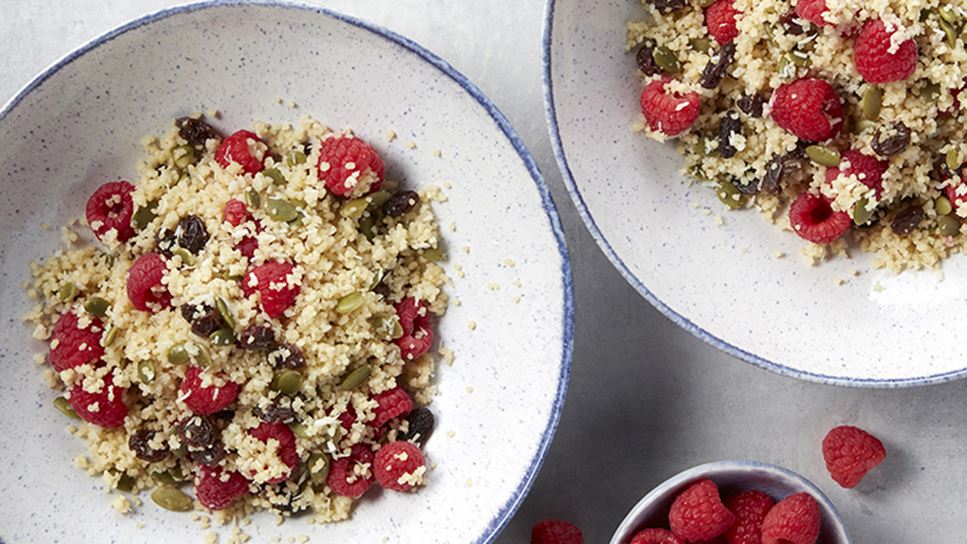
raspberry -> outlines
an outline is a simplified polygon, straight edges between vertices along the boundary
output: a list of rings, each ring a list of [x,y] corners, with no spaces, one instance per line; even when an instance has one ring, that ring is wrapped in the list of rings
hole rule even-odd
[[[287,425],[283,423],[267,423],[263,422],[257,427],[248,431],[250,435],[264,442],[268,442],[269,439],[274,439],[279,442],[278,454],[279,458],[290,468],[290,472],[298,466],[300,460],[296,448],[296,441],[294,435]],[[287,479],[288,474],[268,481],[271,484],[279,483]]]
[[[395,340],[396,345],[398,346],[405,361],[413,360],[423,355],[429,351],[433,341],[432,321],[425,303],[414,298],[408,296],[396,305],[396,311],[403,333],[401,337]]]
[[[127,294],[130,301],[136,309],[153,313],[170,306],[171,302],[171,296],[167,289],[162,283],[162,279],[166,271],[166,263],[160,254],[150,253],[142,256],[135,260],[128,271],[127,284]]]
[[[371,424],[374,428],[379,428],[394,418],[406,416],[413,408],[413,403],[409,395],[401,387],[396,387],[375,396],[374,399],[377,403],[375,410],[375,417]]]
[[[108,428],[113,428],[123,426],[128,410],[123,398],[126,389],[113,385],[113,371],[103,377],[103,386],[96,392],[89,392],[84,390],[83,386],[79,383],[72,388],[69,400],[70,405],[81,419],[89,423]]]
[[[843,163],[837,168],[829,168],[826,173],[826,182],[831,183],[841,175],[849,176],[855,175],[860,182],[869,187],[875,189],[876,196],[879,197],[882,191],[882,177],[888,167],[888,162],[880,160],[876,157],[864,154],[857,150],[850,150],[843,155]]]
[[[683,95],[676,93],[668,94],[664,88],[673,80],[669,78],[662,78],[649,83],[642,92],[640,102],[643,114],[650,129],[669,137],[674,137],[678,136],[690,128],[700,114],[701,104],[700,96],[693,91]]]
[[[916,70],[918,58],[918,50],[916,42],[912,39],[907,39],[891,52],[892,42],[892,36],[898,29],[889,27],[882,21],[877,19],[868,21],[861,30],[855,41],[854,50],[854,59],[857,71],[869,84],[882,84],[907,80]]]
[[[223,482],[223,470],[220,466],[211,467],[204,465],[200,465],[194,479],[194,489],[197,500],[205,507],[211,510],[220,510],[227,507],[238,498],[249,493],[249,482],[237,471],[231,471]]]
[[[239,130],[224,139],[215,152],[215,159],[223,168],[227,168],[232,162],[238,163],[242,168],[242,172],[253,175],[263,170],[261,155],[265,150],[259,148],[264,145],[255,133],[245,130]]]
[[[134,230],[131,224],[134,206],[131,194],[135,189],[133,185],[125,181],[118,181],[101,185],[91,196],[87,202],[86,209],[86,220],[97,238],[102,239],[109,231],[114,230],[118,241],[123,242],[131,238],[134,234]]]
[[[239,241],[234,247],[244,256],[249,259],[253,257],[256,249],[260,246],[257,238],[253,236],[246,236]]]
[[[326,483],[335,494],[352,498],[360,498],[373,484],[374,480],[372,475],[362,476],[355,473],[355,466],[362,464],[368,464],[372,466],[374,455],[371,449],[363,444],[357,444],[352,447],[350,456],[338,459],[332,461],[329,474]]]
[[[230,199],[225,205],[223,211],[223,221],[228,223],[233,226],[236,227],[242,223],[251,220],[252,216],[246,205],[242,202],[236,199]]]
[[[568,522],[557,520],[543,520],[534,525],[532,529],[530,544],[583,544],[584,540],[583,536],[579,528]]]
[[[382,446],[376,454],[373,469],[376,479],[383,488],[404,492],[409,491],[421,484],[425,470],[425,459],[419,448],[411,443],[403,441],[395,441]]]
[[[351,135],[330,137],[322,141],[320,147],[320,154],[317,165],[318,177],[330,193],[340,197],[353,196],[362,196],[377,191],[382,186],[384,174],[383,162],[373,147],[363,140]]]
[[[630,544],[685,544],[685,541],[676,536],[669,530],[655,528],[651,528],[638,532],[632,539]]]
[[[271,261],[251,269],[242,280],[242,289],[247,297],[257,291],[260,295],[261,308],[271,318],[281,317],[284,313],[294,302],[300,291],[300,286],[291,284],[288,278],[295,266],[290,263]]]
[[[967,205],[967,190],[958,188],[967,185],[962,179],[958,182],[950,182],[944,189],[945,195],[953,205],[955,211],[961,207]]]
[[[708,7],[705,12],[706,26],[710,35],[721,45],[725,45],[731,42],[738,36],[739,32],[737,28],[737,17],[742,13],[734,8],[734,0],[718,0]]]
[[[220,411],[232,404],[236,399],[238,392],[238,384],[229,381],[220,387],[210,385],[206,387],[202,387],[202,368],[191,366],[187,370],[179,388],[180,396],[184,398],[184,402],[192,412],[198,415],[209,415]]]
[[[761,527],[762,535],[762,544],[814,544],[819,536],[821,521],[820,509],[815,500],[809,495],[805,493],[799,493],[788,497],[775,505],[768,513],[764,519]]]
[[[104,350],[100,343],[102,333],[104,329],[101,321],[96,318],[88,316],[89,321],[82,329],[78,316],[71,311],[67,311],[60,317],[55,325],[51,335],[51,348],[49,354],[49,359],[55,370],[61,371],[88,363],[97,360],[104,354]]]
[[[748,490],[733,495],[726,499],[725,505],[736,517],[736,523],[725,532],[724,536],[726,544],[761,544],[761,526],[762,522],[775,503],[773,499],[764,493],[754,490]]]
[[[807,192],[800,195],[793,203],[790,208],[790,223],[796,233],[802,238],[816,244],[829,244],[841,238],[850,228],[852,221],[847,213],[834,211],[827,199]]]
[[[828,10],[825,0],[798,0],[795,9],[796,14],[801,18],[809,21],[818,26],[830,26],[823,16]]]
[[[772,119],[777,125],[805,141],[816,142],[827,140],[838,134],[843,124],[843,111],[841,101],[834,88],[826,81],[816,78],[803,78],[781,86],[774,93],[772,108]]]
[[[694,483],[677,496],[672,505],[669,514],[669,522],[672,532],[677,536],[687,541],[696,541],[709,540],[721,535],[734,523],[736,517],[722,504],[717,486],[713,481],[706,479]]]
[[[344,430],[349,431],[352,427],[356,421],[357,417],[355,410],[352,406],[347,406],[346,410],[337,416],[337,419],[340,421],[340,425]]]
[[[844,488],[855,488],[868,472],[883,462],[886,457],[886,451],[882,442],[865,431],[851,426],[839,426],[831,430],[824,439],[822,445],[823,456],[828,470],[835,481]]]

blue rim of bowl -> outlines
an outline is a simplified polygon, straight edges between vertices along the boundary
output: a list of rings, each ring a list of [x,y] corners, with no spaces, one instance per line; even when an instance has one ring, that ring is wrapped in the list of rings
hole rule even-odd
[[[709,332],[669,306],[655,295],[621,258],[599,228],[586,203],[571,171],[560,135],[554,96],[552,72],[552,39],[556,0],[546,0],[542,43],[543,83],[545,111],[552,148],[568,192],[583,221],[600,248],[629,284],[637,290],[639,294],[671,321],[695,336],[716,348],[752,365],[789,377],[821,384],[854,387],[890,389],[946,383],[967,377],[967,368],[928,376],[897,379],[875,379],[830,375],[810,372],[786,366],[745,350]]]
[[[668,478],[656,486],[634,505],[618,526],[613,534],[611,541],[612,543],[621,531],[634,531],[634,527],[626,526],[630,518],[646,505],[655,500],[658,495],[666,493],[670,488],[689,481],[696,480],[706,477],[715,478],[709,472],[725,469],[736,469],[749,468],[762,469],[779,473],[786,477],[799,482],[822,506],[831,516],[833,522],[847,538],[845,544],[850,544],[852,541],[845,523],[835,505],[823,491],[814,483],[803,475],[784,467],[769,463],[751,460],[723,460],[706,463],[687,469]]]
[[[167,8],[141,17],[114,29],[88,42],[57,61],[34,78],[0,109],[0,120],[4,119],[27,95],[55,73],[89,51],[133,29],[174,15],[219,7],[253,6],[295,9],[317,13],[370,32],[408,50],[438,69],[461,87],[483,107],[508,139],[529,172],[536,186],[556,242],[561,260],[561,273],[563,298],[562,341],[562,355],[557,389],[550,415],[538,448],[523,478],[512,495],[489,523],[483,534],[476,539],[477,543],[492,543],[514,515],[530,490],[544,460],[557,428],[567,391],[573,348],[574,301],[572,276],[564,232],[554,201],[536,163],[520,137],[499,108],[471,81],[439,56],[404,36],[372,23],[328,9],[284,0],[210,0]]]

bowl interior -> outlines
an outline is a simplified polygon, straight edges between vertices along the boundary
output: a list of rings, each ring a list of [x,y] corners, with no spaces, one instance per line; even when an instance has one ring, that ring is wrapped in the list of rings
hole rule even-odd
[[[754,211],[728,213],[709,188],[688,184],[680,171],[682,163],[672,146],[656,143],[630,131],[640,112],[634,54],[624,54],[626,21],[643,19],[644,12],[637,0],[603,0],[596,2],[550,0],[546,41],[548,113],[559,159],[574,200],[593,234],[625,277],[666,315],[695,334],[741,358],[790,376],[830,383],[885,387],[943,381],[961,376],[967,366],[964,347],[954,335],[936,335],[949,316],[967,311],[967,259],[953,258],[945,266],[942,281],[936,272],[910,272],[899,275],[871,269],[872,260],[856,251],[853,259],[839,259],[811,269],[799,256],[804,243],[793,234],[770,225]]]
[[[672,503],[678,494],[696,481],[708,478],[716,483],[723,497],[745,490],[752,489],[762,491],[778,501],[796,493],[807,492],[817,500],[822,514],[822,527],[819,540],[820,544],[849,544],[851,540],[836,509],[826,496],[811,482],[798,474],[778,466],[750,461],[722,461],[703,465],[685,471],[667,480],[646,495],[629,513],[612,537],[611,544],[626,544],[636,532],[649,527],[667,527],[668,514]]]
[[[67,421],[49,405],[55,394],[45,386],[32,357],[44,348],[19,321],[29,306],[20,285],[29,278],[27,262],[41,259],[58,247],[59,227],[72,216],[82,216],[85,199],[99,183],[134,176],[142,135],[164,132],[174,117],[215,107],[223,113],[217,124],[226,131],[249,126],[253,120],[293,122],[308,113],[337,129],[350,126],[376,146],[387,165],[387,175],[411,186],[440,185],[449,200],[436,206],[450,257],[446,265],[453,282],[448,292],[459,301],[439,324],[438,337],[456,353],[453,365],[439,364],[439,394],[432,406],[439,423],[426,449],[433,464],[429,486],[417,495],[374,492],[360,503],[351,523],[312,527],[300,518],[275,528],[272,515],[259,515],[246,531],[258,542],[312,533],[313,540],[375,542],[391,536],[394,541],[451,542],[489,541],[515,510],[536,473],[555,426],[563,398],[570,352],[571,312],[570,277],[556,212],[531,160],[502,117],[468,82],[415,45],[357,22],[314,9],[233,4],[212,7],[177,8],[132,24],[87,47],[37,83],[0,117],[0,160],[5,197],[0,203],[0,259],[2,263],[0,367],[5,377],[0,394],[0,444],[8,465],[0,476],[0,539],[12,542],[99,541],[106,532],[119,539],[165,542],[175,533],[199,530],[189,517],[160,510],[149,499],[130,516],[114,515],[100,483],[71,465],[83,446],[64,431]],[[396,130],[398,140],[386,142],[385,130]]]

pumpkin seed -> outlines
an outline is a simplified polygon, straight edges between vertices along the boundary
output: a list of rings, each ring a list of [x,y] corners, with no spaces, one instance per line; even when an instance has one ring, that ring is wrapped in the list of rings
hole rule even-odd
[[[370,321],[371,326],[375,329],[376,333],[385,338],[396,339],[402,336],[402,328],[396,316],[374,316]]]
[[[716,195],[723,204],[729,208],[735,210],[742,209],[748,204],[750,197],[740,192],[734,183],[727,181],[721,181],[716,189]]]
[[[946,154],[945,159],[945,163],[948,169],[953,173],[957,172],[962,165],[962,160],[958,149],[952,147]]]
[[[668,48],[663,46],[658,46],[653,52],[653,58],[656,64],[665,72],[672,74],[678,74],[681,70],[681,65],[677,57],[673,51]]]
[[[878,120],[882,107],[882,92],[880,88],[871,85],[864,94],[861,101],[861,108],[865,119],[872,121]]]
[[[78,415],[71,406],[66,398],[58,396],[53,401],[54,407],[64,415],[74,419],[80,419]]]
[[[150,201],[144,206],[138,208],[132,216],[132,220],[136,229],[142,230],[158,216],[155,212],[159,201],[156,199]]]
[[[944,18],[939,19],[939,25],[946,35],[948,45],[952,47],[956,46],[957,41],[959,37],[960,32],[956,24]],[[943,11],[941,8],[941,14]]]
[[[298,218],[298,211],[295,206],[285,200],[277,199],[269,199],[266,203],[266,213],[271,219],[282,222],[288,222]]]
[[[711,42],[708,38],[702,37],[697,37],[699,38],[694,38],[689,41],[689,44],[692,50],[699,52],[709,52],[712,46]]]
[[[194,265],[194,258],[190,251],[185,248],[181,247],[177,247],[172,251],[173,255],[177,255],[181,258],[182,264],[189,267]]]
[[[138,363],[138,375],[141,382],[145,384],[149,384],[153,382],[156,376],[156,370],[152,361],[144,360]]]
[[[318,452],[310,455],[306,463],[310,479],[314,485],[321,485],[326,482],[330,471],[330,459],[328,455],[324,453]]]
[[[445,253],[443,248],[438,246],[439,247],[431,248],[422,251],[421,254],[424,258],[432,262],[437,262],[443,260]]]
[[[803,68],[811,66],[812,62],[809,54],[798,50],[793,50],[795,51],[790,52],[790,59],[793,64],[798,67]]]
[[[375,226],[375,218],[370,214],[361,218],[358,224],[358,231],[364,235],[368,240],[372,241],[376,237]]]
[[[820,165],[832,168],[838,166],[841,161],[841,156],[839,152],[834,149],[820,145],[811,145],[806,148],[806,154],[812,161]]]
[[[273,168],[269,168],[262,171],[261,174],[267,177],[272,180],[273,184],[278,185],[284,185],[286,182],[286,180],[282,174],[278,169]]]
[[[76,285],[72,282],[64,282],[58,290],[58,296],[61,301],[65,303],[69,303],[76,297],[78,289]]]
[[[303,164],[306,162],[307,158],[306,154],[302,151],[297,150],[290,153],[286,158],[286,162],[287,166],[291,167]]]
[[[297,422],[289,425],[291,431],[299,438],[304,439],[308,437],[307,429],[306,425],[300,422]]]
[[[224,299],[216,296],[215,301],[216,308],[219,315],[228,328],[233,329],[235,328],[236,324],[227,304]]]
[[[392,194],[387,191],[381,191],[376,192],[369,195],[370,205],[371,208],[381,208],[383,204],[391,198]]]
[[[292,395],[298,392],[301,387],[303,379],[301,374],[295,370],[290,369],[279,372],[275,375],[270,385],[271,389],[282,393],[286,395]]]
[[[191,358],[191,357],[186,347],[185,343],[178,343],[169,348],[167,355],[167,360],[170,364],[177,365],[186,364]]]
[[[359,218],[366,210],[369,204],[366,198],[359,198],[357,199],[349,200],[342,205],[341,212],[344,217],[355,219]]]
[[[245,193],[245,201],[249,208],[254,209],[258,209],[261,205],[261,199],[259,193],[253,188],[249,188]]]
[[[85,303],[84,308],[87,313],[99,317],[103,317],[105,316],[110,305],[109,301],[101,297],[94,296],[88,299]]]
[[[927,102],[931,102],[935,101],[940,94],[941,88],[939,84],[931,82],[927,82],[921,90],[919,95],[923,100]]]
[[[934,206],[935,210],[938,215],[943,216],[950,215],[953,210],[952,202],[944,196],[940,196],[935,202]]]
[[[109,326],[106,330],[101,343],[104,348],[112,344],[116,337],[117,333],[117,328],[113,326]]]
[[[941,5],[938,9],[938,13],[942,20],[952,23],[959,23],[960,19],[958,14],[953,6],[948,5],[944,4],[946,5]]]
[[[365,302],[365,298],[362,292],[356,291],[343,297],[339,300],[335,309],[336,312],[342,314],[347,314],[352,312],[361,307]]]
[[[946,236],[954,236],[960,233],[961,223],[959,218],[953,215],[946,215],[937,218],[938,228],[941,235]]]
[[[152,474],[153,479],[158,483],[164,486],[175,486],[177,482],[171,474],[167,471],[163,472],[157,473]]]
[[[288,222],[288,226],[291,228],[296,228],[304,225],[305,214],[301,211],[297,211],[297,215],[296,218]]]
[[[354,389],[364,382],[369,376],[371,372],[371,367],[367,364],[365,364],[355,369],[347,375],[339,385],[339,389],[343,391],[350,391]]]
[[[126,492],[131,492],[134,488],[135,480],[130,476],[126,474],[121,474],[117,482],[116,487],[119,491]]]
[[[169,486],[162,486],[152,491],[151,496],[152,500],[159,506],[168,510],[182,512],[191,510],[193,506],[193,500],[187,495],[176,488]]]
[[[876,129],[879,125],[876,122],[864,119],[862,119],[854,124],[853,129],[854,134],[859,134]]]
[[[868,207],[869,203],[868,199],[864,197],[855,203],[853,210],[853,223],[859,226],[867,224],[875,216],[875,210],[869,210]]]
[[[235,343],[236,339],[235,332],[231,329],[226,327],[217,330],[211,334],[209,338],[212,343],[219,346],[227,346]]]

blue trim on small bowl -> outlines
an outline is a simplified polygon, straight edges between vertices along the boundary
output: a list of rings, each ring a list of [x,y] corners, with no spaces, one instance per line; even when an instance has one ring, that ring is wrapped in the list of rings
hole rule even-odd
[[[443,59],[410,39],[377,25],[327,9],[284,0],[210,0],[165,9],[149,14],[125,24],[98,37],[71,52],[42,72],[26,85],[0,109],[0,120],[4,119],[29,93],[62,68],[89,51],[133,29],[173,15],[217,7],[252,6],[303,10],[320,14],[368,31],[407,49],[438,69],[457,83],[483,107],[506,136],[520,157],[536,185],[562,260],[561,271],[563,297],[562,320],[562,356],[557,389],[548,422],[542,435],[540,444],[523,478],[510,498],[491,520],[484,533],[474,541],[481,544],[493,542],[514,515],[530,490],[541,467],[558,425],[566,396],[573,349],[574,306],[572,273],[563,229],[554,201],[536,163],[520,137],[501,111],[477,86]]]
[[[946,383],[967,377],[967,368],[950,372],[920,377],[899,379],[884,379],[860,378],[814,373],[786,366],[745,350],[718,337],[693,322],[663,302],[636,276],[617,253],[597,225],[577,185],[569,165],[560,134],[554,98],[551,51],[556,0],[546,0],[543,34],[543,83],[545,110],[552,147],[568,192],[587,228],[601,249],[624,278],[651,304],[667,318],[690,333],[716,348],[755,366],[789,377],[829,385],[890,389]]]

